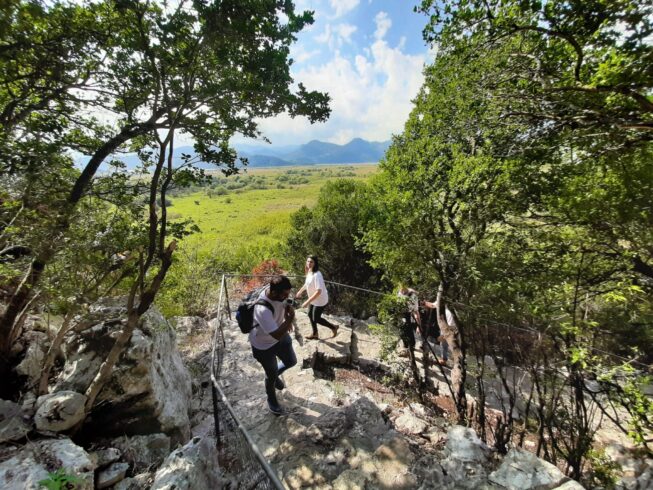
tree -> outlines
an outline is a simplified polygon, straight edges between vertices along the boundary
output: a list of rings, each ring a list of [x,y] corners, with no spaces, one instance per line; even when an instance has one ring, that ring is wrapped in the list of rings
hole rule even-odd
[[[538,448],[552,461],[564,459],[572,476],[580,479],[592,449],[594,407],[608,414],[609,400],[617,400],[633,415],[632,424],[641,441],[642,427],[651,425],[650,417],[641,415],[647,406],[634,392],[632,379],[601,383],[600,397],[587,388],[591,379],[601,379],[608,367],[622,363],[606,351],[607,339],[622,328],[615,321],[615,309],[630,311],[629,328],[645,329],[650,313],[650,295],[651,208],[650,112],[640,95],[650,94],[650,64],[641,65],[638,56],[649,57],[650,7],[642,2],[619,2],[606,8],[607,16],[598,10],[598,2],[423,2],[423,9],[434,13],[427,36],[437,42],[438,54],[433,65],[427,68],[425,81],[403,133],[395,137],[383,163],[381,177],[373,184],[372,202],[380,203],[365,230],[363,242],[372,256],[372,262],[396,281],[409,282],[422,290],[438,291],[439,321],[447,339],[454,342],[453,396],[461,419],[465,417],[464,387],[467,350],[474,349],[482,373],[477,379],[482,396],[485,353],[495,357],[502,389],[510,400],[505,424],[512,424],[511,411],[518,393],[507,385],[505,358],[509,357],[532,374],[536,389],[526,396],[528,406],[538,405],[535,411],[541,430]],[[495,343],[513,353],[467,341],[497,330],[496,325],[503,327]],[[443,305],[453,307],[453,330],[444,322]],[[509,425],[499,439],[504,448],[512,429]],[[603,84],[599,79],[607,73],[618,82]],[[625,33],[615,34],[621,18],[626,24]],[[516,340],[521,331],[537,340]],[[555,361],[565,366],[564,373],[550,365]],[[637,355],[628,354],[627,363],[637,363]],[[618,10],[629,5],[628,20]],[[624,337],[625,350],[636,346]]]
[[[484,82],[486,74],[504,62],[508,50],[478,53],[472,43],[468,43],[465,57],[443,54],[425,72],[425,82],[415,101],[415,106],[401,135],[395,137],[381,165],[382,173],[373,183],[371,201],[379,205],[368,225],[362,240],[372,257],[372,264],[384,270],[396,282],[409,283],[422,290],[438,291],[438,321],[452,349],[454,365],[453,374],[454,396],[459,418],[464,421],[466,415],[465,387],[465,335],[462,320],[456,313],[455,303],[470,297],[472,293],[468,287],[474,274],[475,252],[492,226],[498,224],[508,212],[521,212],[528,187],[520,177],[522,171],[513,160],[499,157],[512,145],[511,136],[520,129],[510,124],[494,124],[502,107],[490,97]],[[450,328],[445,319],[445,308],[448,303],[454,313],[455,325]]]
[[[289,46],[298,31],[313,21],[311,12],[296,13],[292,2],[182,1],[173,8],[146,1],[131,0],[90,2],[72,6],[61,1],[46,5],[28,0],[13,2],[4,9],[0,69],[5,89],[0,95],[5,126],[0,151],[1,173],[17,185],[6,188],[7,198],[15,203],[22,202],[30,184],[52,171],[54,162],[71,169],[70,149],[91,156],[80,173],[71,170],[70,180],[56,187],[57,201],[46,196],[48,211],[37,231],[44,239],[29,252],[30,261],[8,294],[7,306],[0,318],[0,356],[6,361],[10,345],[11,332],[33,294],[45,268],[63,244],[77,207],[94,185],[94,177],[100,165],[112,154],[124,148],[145,149],[159,131],[184,132],[195,138],[195,150],[201,160],[225,167],[227,173],[233,172],[237,156],[227,143],[236,132],[251,137],[261,136],[255,119],[287,111],[291,116],[304,115],[312,122],[328,117],[328,95],[307,91],[300,83],[296,92],[291,89]],[[28,239],[22,234],[5,236],[3,246]],[[22,29],[34,19],[35,36],[22,34]],[[101,124],[97,113],[110,113],[112,122]],[[13,208],[23,216],[27,215],[17,203]],[[16,224],[9,215],[4,222]],[[63,61],[70,55],[70,65]]]
[[[492,49],[513,40],[511,56],[489,76],[493,97],[503,101],[502,117],[524,124],[525,129],[512,153],[542,161],[547,159],[549,176],[574,183],[573,199],[558,199],[559,211],[553,219],[559,223],[573,222],[600,235],[601,253],[619,260],[627,259],[634,270],[649,281],[653,278],[650,229],[653,218],[649,204],[652,171],[650,155],[653,138],[653,104],[650,95],[653,90],[653,45],[649,42],[653,29],[653,8],[649,2],[641,0],[593,1],[491,1],[471,0],[436,2],[424,0],[419,10],[432,15],[424,36],[445,52],[464,54],[456,38],[479,39],[483,48]]]
[[[345,284],[378,289],[383,286],[379,271],[371,267],[368,262],[370,255],[362,249],[359,243],[364,225],[368,218],[370,208],[367,187],[364,183],[346,179],[330,181],[321,189],[316,205],[311,209],[303,207],[291,216],[291,231],[286,242],[286,254],[296,270],[302,271],[307,255],[318,255],[320,262],[320,268],[324,270],[328,280]],[[333,289],[331,294],[335,301],[346,302],[348,310],[353,314],[369,311],[370,305],[369,297],[362,294],[347,296],[346,292]]]

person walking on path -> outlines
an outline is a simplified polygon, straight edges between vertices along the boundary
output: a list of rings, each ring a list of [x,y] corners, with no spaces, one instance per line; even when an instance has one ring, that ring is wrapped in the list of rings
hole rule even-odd
[[[317,256],[310,256],[306,258],[305,271],[306,277],[304,285],[297,293],[295,297],[299,297],[305,290],[307,294],[307,300],[302,304],[302,308],[309,307],[308,314],[312,328],[312,334],[306,337],[306,340],[319,339],[317,324],[330,328],[333,334],[332,338],[337,336],[339,326],[331,323],[322,317],[324,309],[328,303],[328,294],[322,273],[319,270],[319,264]]]
[[[277,275],[271,279],[268,287],[262,291],[253,312],[253,322],[255,326],[250,332],[249,337],[254,358],[261,364],[265,372],[265,386],[269,410],[276,415],[282,415],[284,411],[277,401],[276,390],[282,390],[286,387],[280,376],[283,372],[297,364],[297,358],[292,345],[292,339],[289,333],[292,329],[295,312],[292,306],[286,302],[292,287],[290,280],[286,276]]]

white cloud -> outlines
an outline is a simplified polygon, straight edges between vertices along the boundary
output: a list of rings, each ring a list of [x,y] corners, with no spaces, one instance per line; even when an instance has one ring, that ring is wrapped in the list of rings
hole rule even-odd
[[[387,13],[381,10],[375,17],[374,21],[377,27],[374,35],[375,39],[380,40],[378,39],[383,39],[385,35],[391,26],[392,22]]]
[[[312,58],[320,54],[320,49],[308,50],[302,45],[296,44],[291,47],[291,58],[297,63],[301,63],[307,61]]]
[[[327,44],[332,51],[342,46],[346,43],[352,43],[351,36],[357,29],[357,27],[353,25],[345,23],[341,23],[332,27],[331,24],[327,24],[323,33],[317,35],[313,39],[318,43],[323,44]]]
[[[425,55],[407,55],[398,47],[392,48],[384,40],[377,40],[370,47],[368,56],[358,54],[351,60],[336,51],[332,59],[321,66],[315,66],[299,69],[293,74],[295,79],[302,82],[312,90],[326,91],[330,94],[332,114],[328,122],[310,126],[304,118],[292,119],[286,115],[269,120],[261,121],[261,130],[276,144],[303,143],[311,139],[320,139],[341,144],[348,142],[355,136],[375,141],[388,140],[392,134],[401,131],[412,107],[411,99],[416,95],[423,82],[422,70],[425,59]]]
[[[324,33],[316,35],[314,38],[315,41],[322,44],[326,43],[330,43],[330,42],[332,38],[331,30],[331,26],[330,24],[326,24]]]
[[[353,25],[344,23],[338,25],[335,29],[340,37],[344,42],[351,43],[351,36],[357,29],[357,27]]]
[[[359,4],[359,0],[330,0],[329,2],[331,7],[334,11],[333,17],[336,18],[340,17],[354,9]]]

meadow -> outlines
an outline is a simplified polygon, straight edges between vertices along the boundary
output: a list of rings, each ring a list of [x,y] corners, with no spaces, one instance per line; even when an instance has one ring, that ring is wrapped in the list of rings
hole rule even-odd
[[[248,169],[246,173],[228,177],[219,173],[213,174],[213,182],[208,186],[170,196],[169,217],[174,221],[190,218],[201,230],[184,239],[181,247],[202,252],[211,252],[217,250],[236,252],[243,248],[262,250],[272,250],[284,240],[290,228],[290,215],[303,206],[310,207],[316,203],[320,189],[327,181],[339,178],[361,179],[366,181],[379,167],[374,164],[358,164],[354,165],[329,165]]]

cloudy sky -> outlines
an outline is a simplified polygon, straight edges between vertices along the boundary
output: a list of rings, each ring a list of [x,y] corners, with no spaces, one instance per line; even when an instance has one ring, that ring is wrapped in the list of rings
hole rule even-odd
[[[422,69],[430,54],[422,39],[421,31],[427,20],[425,16],[412,12],[417,0],[295,0],[297,10],[315,10],[315,23],[300,33],[291,53],[293,60],[292,73],[296,82],[302,82],[308,89],[328,92],[331,97],[332,115],[326,123],[310,125],[305,118],[292,119],[286,115],[261,121],[261,129],[274,145],[302,144],[314,139],[342,144],[357,136],[372,141],[385,141],[393,134],[400,132],[411,108],[411,103],[423,80]]]

